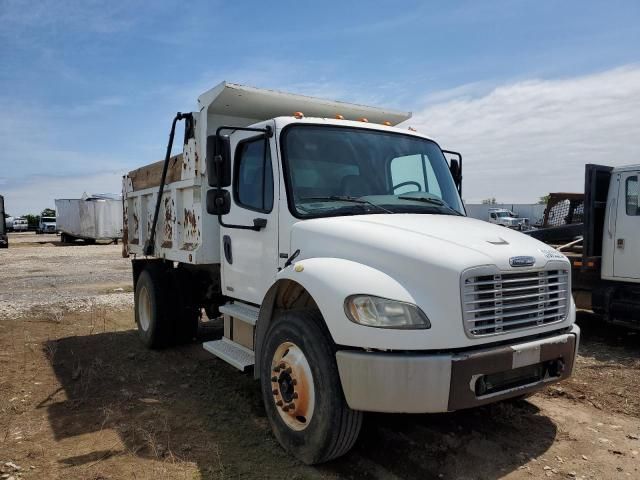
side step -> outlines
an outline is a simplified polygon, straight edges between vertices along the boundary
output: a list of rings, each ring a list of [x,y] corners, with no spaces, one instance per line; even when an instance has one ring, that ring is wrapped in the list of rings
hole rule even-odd
[[[254,326],[258,320],[259,310],[258,308],[250,305],[239,303],[229,303],[219,307],[220,313],[225,314]]]
[[[249,367],[253,366],[255,363],[255,356],[253,351],[228,339],[223,337],[222,339],[203,343],[203,348],[214,355],[244,372]]]

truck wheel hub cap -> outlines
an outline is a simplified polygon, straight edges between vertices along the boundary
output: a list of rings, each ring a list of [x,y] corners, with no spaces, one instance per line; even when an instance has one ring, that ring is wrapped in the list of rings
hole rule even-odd
[[[308,426],[313,414],[315,402],[315,390],[310,366],[302,350],[292,342],[283,342],[276,350],[272,359],[271,386],[274,402],[279,415],[288,427],[297,431],[303,430]]]
[[[138,305],[139,305],[138,316],[141,329],[146,332],[149,329],[151,312],[151,303],[149,293],[146,287],[143,287],[140,291]]]

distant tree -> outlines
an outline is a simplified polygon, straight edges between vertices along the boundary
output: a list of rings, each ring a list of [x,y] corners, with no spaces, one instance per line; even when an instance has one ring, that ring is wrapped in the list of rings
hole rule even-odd
[[[40,220],[40,215],[28,214],[23,216],[23,218],[27,219],[29,228],[38,228]]]
[[[56,215],[56,211],[50,208],[46,208],[41,212],[40,216],[43,217],[55,217]]]
[[[546,205],[547,204],[550,197],[550,196],[548,193],[547,195],[541,196],[539,199],[538,204],[542,204]]]
[[[482,204],[487,205],[496,205],[497,203],[497,201],[495,197],[490,197],[492,198],[489,198],[482,200]]]

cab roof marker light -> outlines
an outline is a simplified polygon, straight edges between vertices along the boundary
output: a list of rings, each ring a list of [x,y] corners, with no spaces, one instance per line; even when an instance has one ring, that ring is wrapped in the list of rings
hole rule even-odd
[[[344,120],[344,116],[340,114],[336,114],[335,117],[335,119],[342,120]]]
[[[293,115],[296,119],[300,119],[304,118],[304,114],[302,112],[298,111],[296,113],[295,111]]]
[[[363,117],[362,117],[357,120],[364,123],[368,123],[369,122],[367,118]]]
[[[383,124],[383,125],[388,126],[392,126],[392,123],[391,122],[387,120],[388,121],[384,121]]]
[[[408,128],[409,131],[413,131],[415,132],[418,131],[414,128],[410,126]]]

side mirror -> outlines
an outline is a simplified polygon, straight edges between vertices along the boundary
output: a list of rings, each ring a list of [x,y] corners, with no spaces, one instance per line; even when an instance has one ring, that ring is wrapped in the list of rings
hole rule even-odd
[[[231,145],[229,136],[221,136],[211,135],[207,137],[206,152],[206,161],[208,182],[211,187],[227,187],[231,185]]]
[[[230,212],[231,202],[231,198],[228,190],[211,189],[207,191],[206,200],[206,206],[208,214],[217,215],[225,215]]]
[[[450,171],[455,183],[457,184],[460,176],[461,175],[459,161],[453,158],[450,162],[450,168],[449,166]]]

